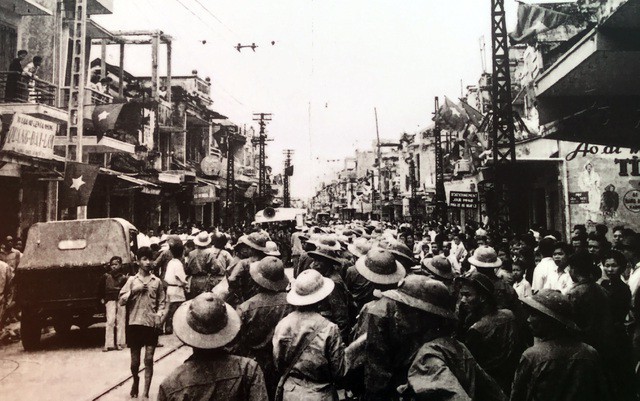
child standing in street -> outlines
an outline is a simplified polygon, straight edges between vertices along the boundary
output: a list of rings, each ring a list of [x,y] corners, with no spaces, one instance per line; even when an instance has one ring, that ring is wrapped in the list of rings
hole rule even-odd
[[[512,263],[512,277],[514,281],[513,287],[517,294],[520,298],[532,296],[532,289],[530,284],[524,276],[524,269],[520,262],[518,261]]]
[[[109,267],[110,271],[104,274],[100,287],[100,299],[105,306],[106,318],[105,343],[103,352],[114,350],[121,350],[125,348],[126,343],[125,339],[126,311],[125,306],[119,304],[118,299],[120,290],[126,282],[127,278],[122,269],[122,258],[119,256],[113,256],[109,263]]]
[[[139,269],[137,274],[129,278],[121,290],[119,296],[119,304],[127,306],[128,313],[127,340],[131,353],[131,371],[133,378],[133,382],[130,394],[132,398],[137,398],[139,391],[139,380],[138,373],[140,365],[141,349],[145,348],[144,363],[145,381],[144,385],[143,398],[148,399],[150,386],[153,374],[153,361],[155,349],[158,344],[158,334],[163,322],[165,314],[165,292],[162,281],[151,272],[152,250],[148,247],[141,247],[136,254],[138,261]]]

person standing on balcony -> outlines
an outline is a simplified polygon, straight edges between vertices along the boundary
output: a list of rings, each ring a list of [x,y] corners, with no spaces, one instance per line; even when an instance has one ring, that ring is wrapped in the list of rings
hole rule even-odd
[[[35,103],[37,95],[35,88],[35,82],[34,78],[37,78],[37,74],[43,60],[41,56],[35,56],[22,70],[23,75],[29,78],[28,82],[28,86],[29,102]]]
[[[110,85],[113,81],[114,80],[110,77],[105,77],[100,79],[98,85],[97,83],[97,88],[98,92],[109,95],[109,92]]]
[[[9,67],[9,73],[7,76],[5,90],[5,101],[9,102],[16,101],[18,97],[18,84],[20,76],[23,70],[22,62],[26,57],[28,53],[26,50],[21,50],[17,52],[17,57],[12,60]]]

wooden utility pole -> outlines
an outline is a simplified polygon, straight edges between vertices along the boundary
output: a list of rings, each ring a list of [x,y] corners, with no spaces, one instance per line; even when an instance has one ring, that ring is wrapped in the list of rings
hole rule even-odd
[[[285,156],[284,166],[283,189],[283,207],[287,207],[287,208],[291,207],[290,188],[290,176],[294,173],[290,171],[291,165],[291,161],[294,150],[290,149],[286,149],[282,152]]]
[[[259,146],[259,202],[258,209],[266,207],[266,203],[268,198],[267,190],[266,169],[266,157],[265,150],[266,142],[268,141],[265,129],[267,122],[271,121],[272,117],[272,113],[253,113],[253,120],[258,122],[260,129],[258,138],[253,138],[252,143]]]

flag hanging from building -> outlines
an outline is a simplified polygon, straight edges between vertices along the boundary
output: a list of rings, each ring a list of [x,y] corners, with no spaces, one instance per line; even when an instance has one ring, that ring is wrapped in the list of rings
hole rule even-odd
[[[517,23],[515,31],[508,34],[513,42],[522,42],[527,40],[538,34],[555,28],[569,22],[572,16],[533,4],[527,4],[518,2]]]
[[[468,121],[466,114],[462,108],[445,96],[445,100],[438,112],[438,115],[441,123],[445,124],[449,129],[458,131],[463,129]]]
[[[288,176],[293,176],[294,172],[294,166],[287,166],[285,169],[285,175]]]
[[[482,123],[483,117],[482,113],[470,105],[465,101],[461,99],[460,104],[468,119],[468,122],[475,126],[476,128],[480,127],[481,123]]]
[[[114,104],[99,105],[95,106],[92,115],[92,119],[95,131],[102,134],[107,131],[114,129],[119,116],[121,111],[124,106],[124,103],[112,103]]]
[[[117,103],[101,105],[96,105],[92,113],[92,122],[99,141],[105,133],[111,131],[117,131],[117,139],[127,142],[137,144],[137,130],[142,129],[143,116],[141,111],[142,107],[141,103],[131,102],[129,103]],[[127,138],[127,134],[132,135],[136,138]]]
[[[59,204],[62,209],[87,205],[96,179],[99,171],[100,166],[76,162],[66,162],[64,181],[61,183],[59,197]]]

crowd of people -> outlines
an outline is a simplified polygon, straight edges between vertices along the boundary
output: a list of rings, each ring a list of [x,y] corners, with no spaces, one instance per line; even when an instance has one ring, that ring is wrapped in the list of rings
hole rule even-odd
[[[520,236],[500,237],[483,227],[431,224],[420,227],[360,221],[333,223],[325,226],[269,227],[253,226],[247,233],[194,230],[188,235],[164,234],[138,250],[138,273],[109,273],[120,280],[106,280],[112,287],[123,286],[107,300],[127,307],[126,344],[131,348],[133,383],[131,395],[138,396],[141,350],[145,347],[145,385],[142,395],[147,397],[153,372],[153,355],[160,333],[173,333],[193,350],[193,355],[160,384],[159,399],[292,400],[638,400],[640,344],[640,303],[635,296],[640,282],[640,236],[631,229],[616,226],[611,233],[601,224],[589,233],[585,226],[576,226],[566,242],[558,232],[536,229]],[[107,336],[106,350],[125,346],[111,336]],[[108,310],[118,320],[117,305]],[[115,259],[113,272],[120,270]]]

